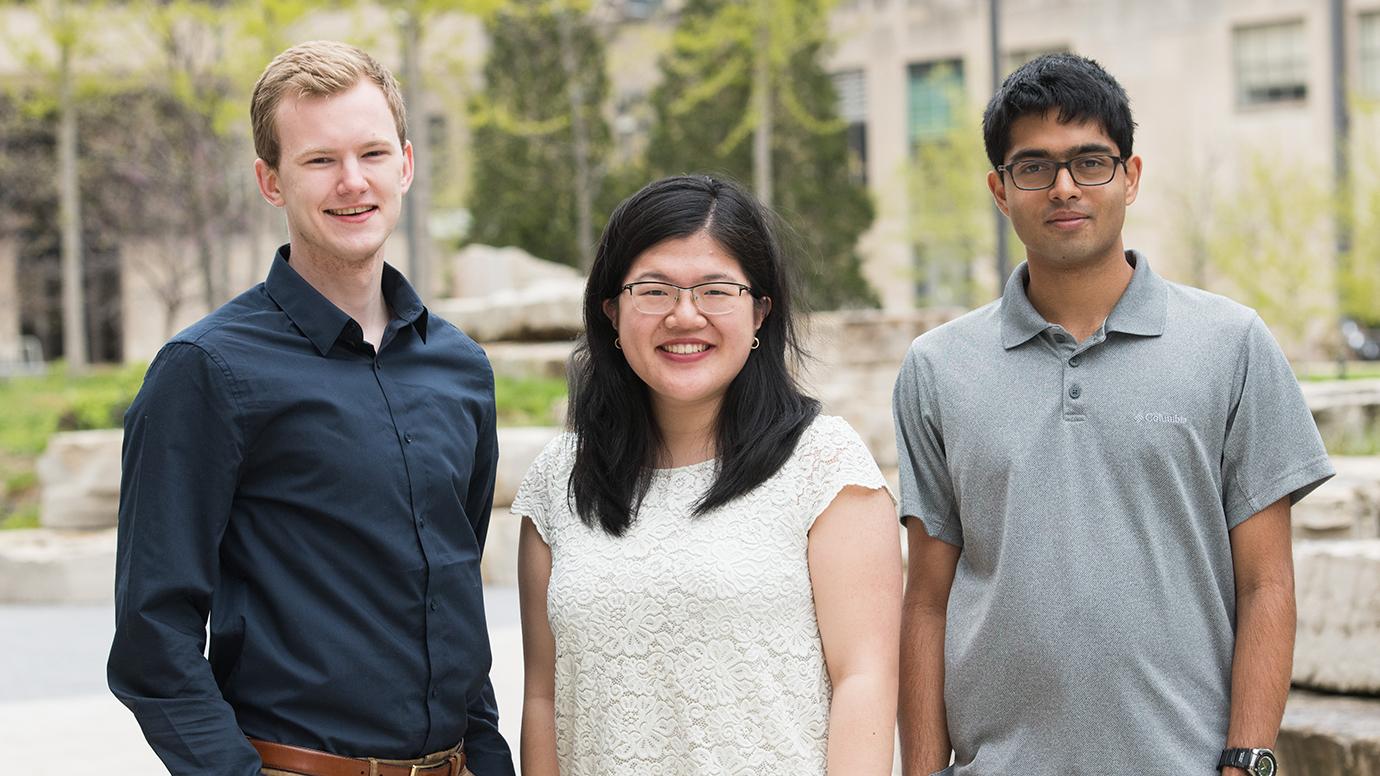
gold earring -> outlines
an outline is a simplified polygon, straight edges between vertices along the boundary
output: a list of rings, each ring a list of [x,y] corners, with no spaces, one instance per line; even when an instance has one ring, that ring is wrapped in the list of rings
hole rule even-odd
[[[755,350],[760,346],[760,340],[756,337],[754,337],[752,343],[752,344],[750,349]]]
[[[615,338],[614,345],[617,350],[622,350],[620,338]]]

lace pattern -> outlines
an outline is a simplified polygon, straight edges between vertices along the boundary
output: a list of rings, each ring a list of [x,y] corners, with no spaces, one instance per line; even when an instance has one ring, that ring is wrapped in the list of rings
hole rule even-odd
[[[566,496],[574,452],[572,436],[554,439],[531,466],[511,510],[530,517],[552,550],[552,571],[548,591],[548,616],[556,643],[556,722],[558,755],[563,776],[673,776],[824,773],[830,687],[816,620],[807,560],[808,531],[817,517],[848,484],[885,489],[885,481],[861,439],[843,419],[822,416],[813,421],[782,470],[749,494],[711,513],[692,518],[691,509],[715,477],[714,461],[656,472],[643,506],[623,538],[581,524]]]

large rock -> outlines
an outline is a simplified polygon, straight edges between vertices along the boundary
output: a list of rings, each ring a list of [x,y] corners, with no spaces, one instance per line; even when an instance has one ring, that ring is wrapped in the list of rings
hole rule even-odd
[[[459,298],[438,300],[430,306],[434,312],[454,324],[478,342],[513,341],[540,341],[571,340],[583,331],[583,281],[552,280],[538,283],[521,290],[502,290],[480,298]]]
[[[1338,475],[1325,483],[1293,508],[1292,516],[1295,537],[1307,539],[1380,539],[1380,456],[1333,456],[1332,460]]]
[[[496,247],[475,244],[464,247],[450,259],[451,276],[450,295],[456,298],[470,298],[485,297],[501,291],[514,291],[554,281],[573,281],[583,284],[584,277],[571,266],[539,259],[517,247]]]
[[[500,427],[498,431],[499,459],[493,502],[496,507],[510,505],[529,467],[548,442],[562,431],[559,427]]]
[[[110,603],[113,599],[114,570],[116,549],[116,531],[112,528],[92,531],[58,531],[43,529],[0,531],[0,603],[48,604],[61,603]]]
[[[1372,444],[1373,436],[1380,428],[1380,379],[1342,380],[1303,383],[1301,388],[1323,438],[1331,450],[1365,449]]]
[[[1276,748],[1280,760],[1281,772],[1293,776],[1380,776],[1380,699],[1339,697],[1296,691],[1290,694]]]
[[[1293,674],[1294,683],[1300,686],[1334,692],[1380,695],[1380,539],[1330,542],[1298,542],[1294,551],[1298,618]]]
[[[576,344],[572,340],[553,342],[536,342],[526,343],[494,342],[486,343],[484,348],[495,375],[519,379],[539,377],[552,378],[565,378],[568,359]]]
[[[492,511],[484,552],[481,562],[481,573],[484,585],[501,586],[513,586],[517,584],[517,551],[522,519],[514,516],[507,507],[495,507]]]
[[[36,470],[41,488],[40,523],[47,528],[68,529],[113,527],[117,523],[121,464],[122,431],[117,429],[57,433],[50,438],[45,452],[38,460]]]
[[[476,340],[487,343],[504,340],[533,341],[569,340],[583,330],[583,303],[584,277],[572,267],[536,258],[518,248],[499,248],[471,244],[451,259],[451,298],[439,300],[431,306],[436,313],[455,324]]]

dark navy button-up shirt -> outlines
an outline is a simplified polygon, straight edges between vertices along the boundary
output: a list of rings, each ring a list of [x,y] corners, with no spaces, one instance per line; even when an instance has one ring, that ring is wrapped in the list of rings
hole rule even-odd
[[[245,735],[344,755],[402,759],[446,749],[463,739],[476,776],[511,776],[511,753],[498,732],[479,564],[489,520],[497,455],[492,373],[482,349],[452,325],[429,314],[405,279],[390,266],[383,271],[383,293],[394,315],[376,353],[356,323],[296,274],[283,247],[266,280],[169,341],[150,366],[143,387],[126,415],[116,578],[116,632],[108,666],[111,689],[132,710],[153,748],[173,774],[256,776],[262,764]],[[203,655],[209,615],[210,654]]]

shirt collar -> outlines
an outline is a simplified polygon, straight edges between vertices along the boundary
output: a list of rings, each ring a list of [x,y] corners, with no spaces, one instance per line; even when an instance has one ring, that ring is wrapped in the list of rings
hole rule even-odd
[[[1163,333],[1167,307],[1167,284],[1151,270],[1148,260],[1139,251],[1127,251],[1127,259],[1134,267],[1132,278],[1104,325],[1105,332],[1117,331],[1133,335],[1158,336]],[[1029,276],[1028,264],[1023,263],[1010,274],[1004,289],[1001,305],[1001,337],[1003,348],[1008,349],[1021,345],[1051,326],[1032,305],[1026,293]]]
[[[306,281],[290,264],[290,245],[284,245],[278,249],[265,283],[268,294],[323,356],[328,354],[352,319],[337,307]],[[422,342],[426,341],[428,312],[413,288],[398,270],[384,263],[382,279],[382,292],[395,318],[415,328]]]

